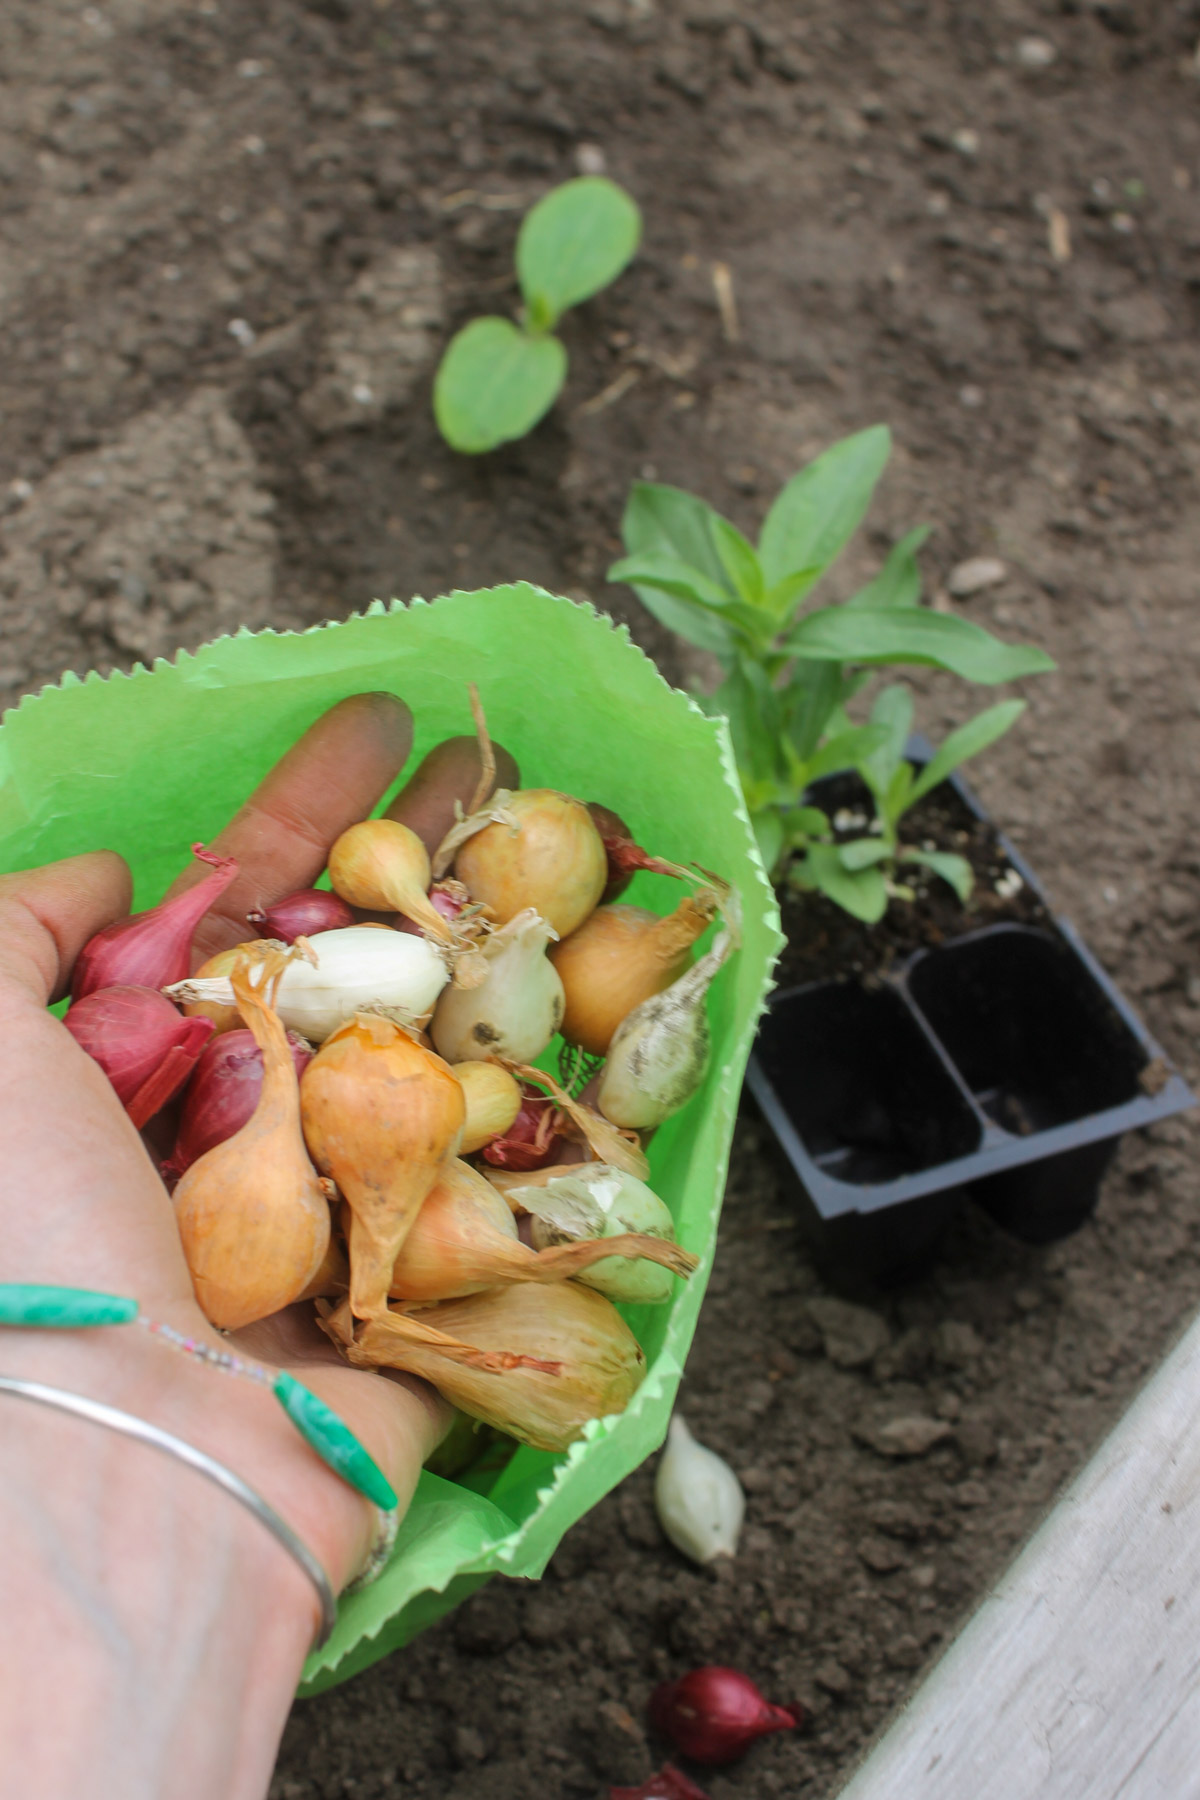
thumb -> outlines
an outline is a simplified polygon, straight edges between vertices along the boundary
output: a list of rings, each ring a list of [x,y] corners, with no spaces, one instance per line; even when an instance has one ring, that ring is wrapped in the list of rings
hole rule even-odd
[[[40,1007],[65,991],[72,967],[82,948],[97,932],[128,913],[131,899],[131,878],[124,860],[114,852],[100,850],[0,878],[0,978],[24,990]]]

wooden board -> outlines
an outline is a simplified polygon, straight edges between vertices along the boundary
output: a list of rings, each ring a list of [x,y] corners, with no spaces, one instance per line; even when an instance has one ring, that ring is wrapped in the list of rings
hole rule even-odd
[[[1200,1794],[1200,1324],[1197,1319],[840,1795],[838,1800],[1191,1800]]]

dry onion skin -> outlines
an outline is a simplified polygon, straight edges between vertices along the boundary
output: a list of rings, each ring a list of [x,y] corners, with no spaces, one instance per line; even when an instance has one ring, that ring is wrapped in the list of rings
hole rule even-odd
[[[624,1411],[646,1372],[645,1352],[610,1302],[593,1290],[569,1280],[552,1286],[512,1284],[424,1309],[416,1318],[480,1349],[525,1353],[535,1366],[518,1366],[499,1373],[450,1362],[433,1349],[411,1342],[404,1329],[411,1317],[390,1312],[364,1323],[347,1349],[348,1360],[361,1367],[396,1367],[429,1379],[448,1400],[481,1421],[534,1447],[558,1452],[580,1438],[590,1420]]]
[[[300,1097],[291,1044],[264,990],[267,983],[251,984],[249,965],[239,961],[231,976],[240,1011],[263,1054],[263,1083],[258,1105],[247,1125],[192,1163],[176,1187],[172,1204],[198,1301],[209,1319],[217,1328],[234,1330],[275,1313],[299,1298],[318,1274],[330,1243],[330,1216],[326,1190],[310,1160],[301,1130]],[[283,959],[277,951],[264,971],[269,979]]]
[[[458,1151],[466,1115],[463,1091],[451,1069],[399,1026],[378,1014],[362,1013],[327,1039],[306,1071],[300,1088],[305,1139],[318,1169],[333,1179],[349,1206],[350,1312],[364,1320],[385,1311],[393,1267],[405,1238],[443,1163]]]
[[[487,905],[501,926],[529,907],[538,912],[561,938],[574,931],[595,908],[608,881],[608,863],[603,841],[584,803],[548,788],[496,794],[481,828],[475,829],[457,849],[454,874],[466,885],[473,899]],[[452,837],[466,833],[475,823],[468,820]]]
[[[512,1211],[490,1183],[459,1159],[448,1162],[426,1197],[395,1263],[390,1297],[415,1305],[462,1297],[507,1282],[557,1282],[581,1275],[595,1265],[610,1269],[640,1270],[645,1259],[657,1281],[645,1281],[646,1293],[635,1287],[632,1298],[666,1298],[670,1291],[672,1273],[687,1276],[697,1260],[661,1233],[603,1235],[603,1228],[586,1238],[579,1231],[565,1232],[551,1244],[531,1248],[520,1241]]]
[[[270,944],[263,940],[250,940],[218,953],[204,962],[191,979],[196,980],[228,977],[240,957],[252,962],[260,959]],[[185,1016],[206,1018],[212,1021],[216,1035],[220,1035],[242,1027],[243,1019],[236,1003],[231,997],[228,1001],[202,1000],[184,1003],[182,1007]]]

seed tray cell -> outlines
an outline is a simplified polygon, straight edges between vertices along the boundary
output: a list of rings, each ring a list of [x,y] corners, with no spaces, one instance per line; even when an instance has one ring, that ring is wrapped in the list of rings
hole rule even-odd
[[[1192,1106],[1195,1098],[1127,1002],[1064,918],[1043,925],[995,924],[915,954],[883,976],[814,982],[773,995],[748,1066],[747,1084],[773,1134],[809,1233],[833,1274],[849,1286],[906,1280],[925,1269],[948,1222],[969,1195],[1005,1229],[1028,1243],[1045,1244],[1078,1228],[1095,1209],[1100,1179],[1124,1133]],[[1005,854],[1036,894],[1040,884],[1002,836]],[[980,818],[987,817],[964,782],[953,787]]]

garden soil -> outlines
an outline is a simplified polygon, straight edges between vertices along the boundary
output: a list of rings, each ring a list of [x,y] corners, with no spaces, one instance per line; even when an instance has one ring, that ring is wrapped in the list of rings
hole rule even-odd
[[[1059,673],[1027,684],[1029,714],[974,775],[984,799],[1189,1076],[1200,1077],[1200,854],[1193,825],[1200,755],[1199,516],[1200,7],[1188,0],[475,0],[9,0],[0,12],[0,412],[0,689],[9,700],[70,668],[119,668],[246,624],[304,625],[385,598],[526,577],[611,610],[676,681],[706,674],[606,577],[630,480],[653,477],[698,491],[751,532],[783,479],[836,435],[884,419],[896,450],[866,531],[828,583],[843,595],[905,528],[926,520],[929,600],[1053,653]],[[772,1738],[705,1784],[715,1800],[831,1795],[1114,1420],[1200,1300],[1195,1121],[1178,1118],[1123,1145],[1092,1223],[1059,1246],[1033,1252],[965,1215],[926,1281],[863,1307],[827,1292],[807,1255],[753,1116],[739,1126],[717,1267],[681,1396],[688,1420],[742,1475],[749,1515],[737,1561],[696,1570],[660,1538],[646,1466],[568,1535],[540,1586],[493,1583],[404,1652],[292,1714],[271,1791],[276,1800],[395,1795],[474,1800],[593,1795],[645,1777],[663,1758],[642,1724],[653,1682],[701,1661],[732,1662],[810,1712],[805,1731]],[[476,462],[451,455],[430,422],[431,371],[447,333],[480,310],[513,310],[510,251],[521,210],[556,180],[603,167],[634,191],[646,214],[643,252],[615,287],[565,322],[571,379],[553,415],[528,441]],[[956,683],[920,681],[919,726],[938,737],[971,702]],[[946,1427],[926,1453],[897,1457],[889,1422],[918,1417]]]

